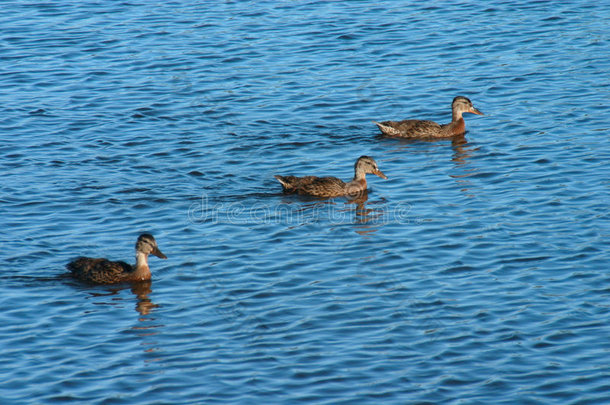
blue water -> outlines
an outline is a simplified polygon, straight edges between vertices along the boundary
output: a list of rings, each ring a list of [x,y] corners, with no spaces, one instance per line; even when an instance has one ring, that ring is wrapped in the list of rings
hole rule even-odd
[[[3,2],[0,17],[0,349],[0,403],[79,403],[104,404],[161,403],[486,403],[596,404],[610,402],[610,215],[610,2],[534,2],[530,1],[452,2],[365,1],[135,2]],[[144,231],[153,233],[168,260],[150,259],[153,281],[144,285],[89,286],[65,277],[65,264],[78,254],[132,261],[134,240]],[[283,195],[274,174],[353,176],[353,162],[362,154],[373,156],[390,180],[370,176],[367,198],[321,200]],[[412,142],[380,137],[372,120],[416,118],[448,122],[452,97],[467,95],[486,116],[466,115],[467,136],[459,141]]]

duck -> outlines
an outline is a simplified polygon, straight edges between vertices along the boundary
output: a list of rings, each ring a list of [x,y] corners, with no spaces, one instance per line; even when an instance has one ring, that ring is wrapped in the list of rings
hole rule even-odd
[[[451,123],[445,124],[439,124],[435,122],[426,120],[413,120],[374,122],[379,128],[384,135],[409,138],[447,138],[465,134],[465,122],[462,116],[463,113],[470,113],[478,115],[485,115],[472,105],[471,100],[463,96],[456,96],[452,102],[452,119]]]
[[[134,282],[151,280],[151,273],[148,264],[148,256],[152,254],[162,259],[168,259],[160,250],[155,239],[151,234],[144,233],[139,236],[135,245],[136,255],[136,263],[134,266],[122,261],[113,261],[103,258],[78,257],[65,266],[71,272],[72,276],[80,280],[96,284],[113,284],[123,282]]]
[[[318,197],[337,197],[362,193],[367,190],[366,174],[374,174],[383,179],[387,179],[387,176],[379,169],[377,164],[374,159],[368,156],[361,156],[357,160],[354,166],[354,177],[350,182],[345,182],[338,178],[334,177],[325,177],[307,176],[303,177],[274,175],[274,177],[280,182],[283,188],[283,192],[289,194],[293,193]]]

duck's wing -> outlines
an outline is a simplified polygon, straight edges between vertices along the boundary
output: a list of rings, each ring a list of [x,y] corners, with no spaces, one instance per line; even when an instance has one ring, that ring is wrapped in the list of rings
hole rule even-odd
[[[74,277],[89,282],[105,284],[116,283],[124,280],[133,270],[132,266],[122,261],[111,261],[101,258],[94,258],[80,257],[70,262],[66,267]]]

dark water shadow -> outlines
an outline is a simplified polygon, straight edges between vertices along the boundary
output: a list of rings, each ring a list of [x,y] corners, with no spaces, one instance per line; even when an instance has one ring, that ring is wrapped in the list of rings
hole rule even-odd
[[[49,284],[64,285],[72,288],[87,289],[88,294],[92,297],[109,297],[117,296],[111,301],[106,300],[93,302],[96,305],[117,305],[125,299],[118,295],[122,290],[129,289],[136,299],[135,310],[141,315],[147,315],[160,305],[153,303],[149,296],[152,292],[152,280],[129,283],[123,283],[104,285],[89,283],[78,280],[72,277],[70,273],[62,273],[54,276],[32,276],[10,275],[0,278],[1,281],[14,286],[31,287],[39,287],[44,284]]]
[[[103,302],[97,302],[94,304],[103,305],[114,305],[117,301],[121,301],[125,300],[118,294],[125,289],[129,289],[136,298],[136,301],[134,309],[141,315],[148,315],[156,308],[160,306],[153,303],[149,296],[152,292],[152,281],[139,281],[141,282],[127,283],[123,283],[114,285],[94,286],[98,290],[89,292],[92,297],[101,297],[118,296],[113,299],[113,303]]]
[[[141,315],[149,315],[154,309],[160,306],[153,303],[149,296],[152,292],[152,280],[127,283],[123,283],[104,285],[83,282],[75,279],[68,274],[64,274],[56,277],[56,280],[61,279],[66,284],[73,288],[78,287],[89,287],[92,289],[87,293],[94,298],[104,298],[104,300],[94,302],[95,305],[116,305],[126,300],[119,295],[121,291],[129,289],[136,299],[135,305],[134,309]],[[111,301],[107,301],[106,297],[114,297]]]
[[[440,147],[449,142],[454,152],[451,161],[459,165],[464,165],[469,163],[469,160],[479,148],[474,147],[469,144],[466,138],[466,133],[449,138],[412,139],[399,137],[394,137],[381,134],[376,134],[375,139],[386,141],[386,142],[393,141],[399,144],[393,147],[389,152],[399,152],[410,149],[413,145],[424,144],[432,144],[435,146]]]

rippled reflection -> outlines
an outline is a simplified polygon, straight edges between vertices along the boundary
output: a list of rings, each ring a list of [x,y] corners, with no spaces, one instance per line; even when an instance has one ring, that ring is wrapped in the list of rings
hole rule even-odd
[[[367,207],[367,202],[369,198],[369,191],[365,190],[364,192],[360,193],[357,197],[349,199],[345,204],[351,204],[355,205],[354,214],[354,223],[362,224],[371,222],[383,216],[383,212],[381,212],[377,209]]]
[[[472,157],[473,153],[476,149],[472,147],[468,147],[468,143],[464,134],[451,139],[451,145],[454,151],[452,161],[460,165],[464,165],[468,163],[468,160]]]
[[[137,300],[135,308],[141,315],[148,315],[153,309],[158,307],[158,305],[153,303],[149,296],[152,292],[152,282],[151,280],[132,284],[131,288],[131,292],[136,296]]]
[[[451,139],[451,146],[453,149],[453,157],[452,161],[461,164],[466,164],[468,159],[472,156],[472,151],[465,146],[469,144],[464,135],[461,135]]]
[[[460,165],[464,165],[470,162],[468,161],[478,149],[468,144],[468,141],[465,134],[445,139],[414,139],[390,137],[381,137],[385,139],[395,140],[399,143],[389,150],[398,153],[403,153],[408,150],[412,149],[414,145],[422,144],[431,144],[435,146],[442,147],[446,146],[449,142],[454,153],[451,160]]]
[[[120,292],[129,288],[136,298],[135,309],[140,315],[147,315],[151,313],[153,309],[158,307],[158,305],[153,303],[149,296],[152,292],[152,281],[149,280],[130,284],[124,284],[109,286],[103,286],[103,291],[92,291],[88,294],[95,298],[103,298],[103,300],[97,300],[93,303],[96,305],[106,305],[113,306],[123,302],[126,298],[119,296]],[[107,297],[115,297],[109,300],[108,301]]]

